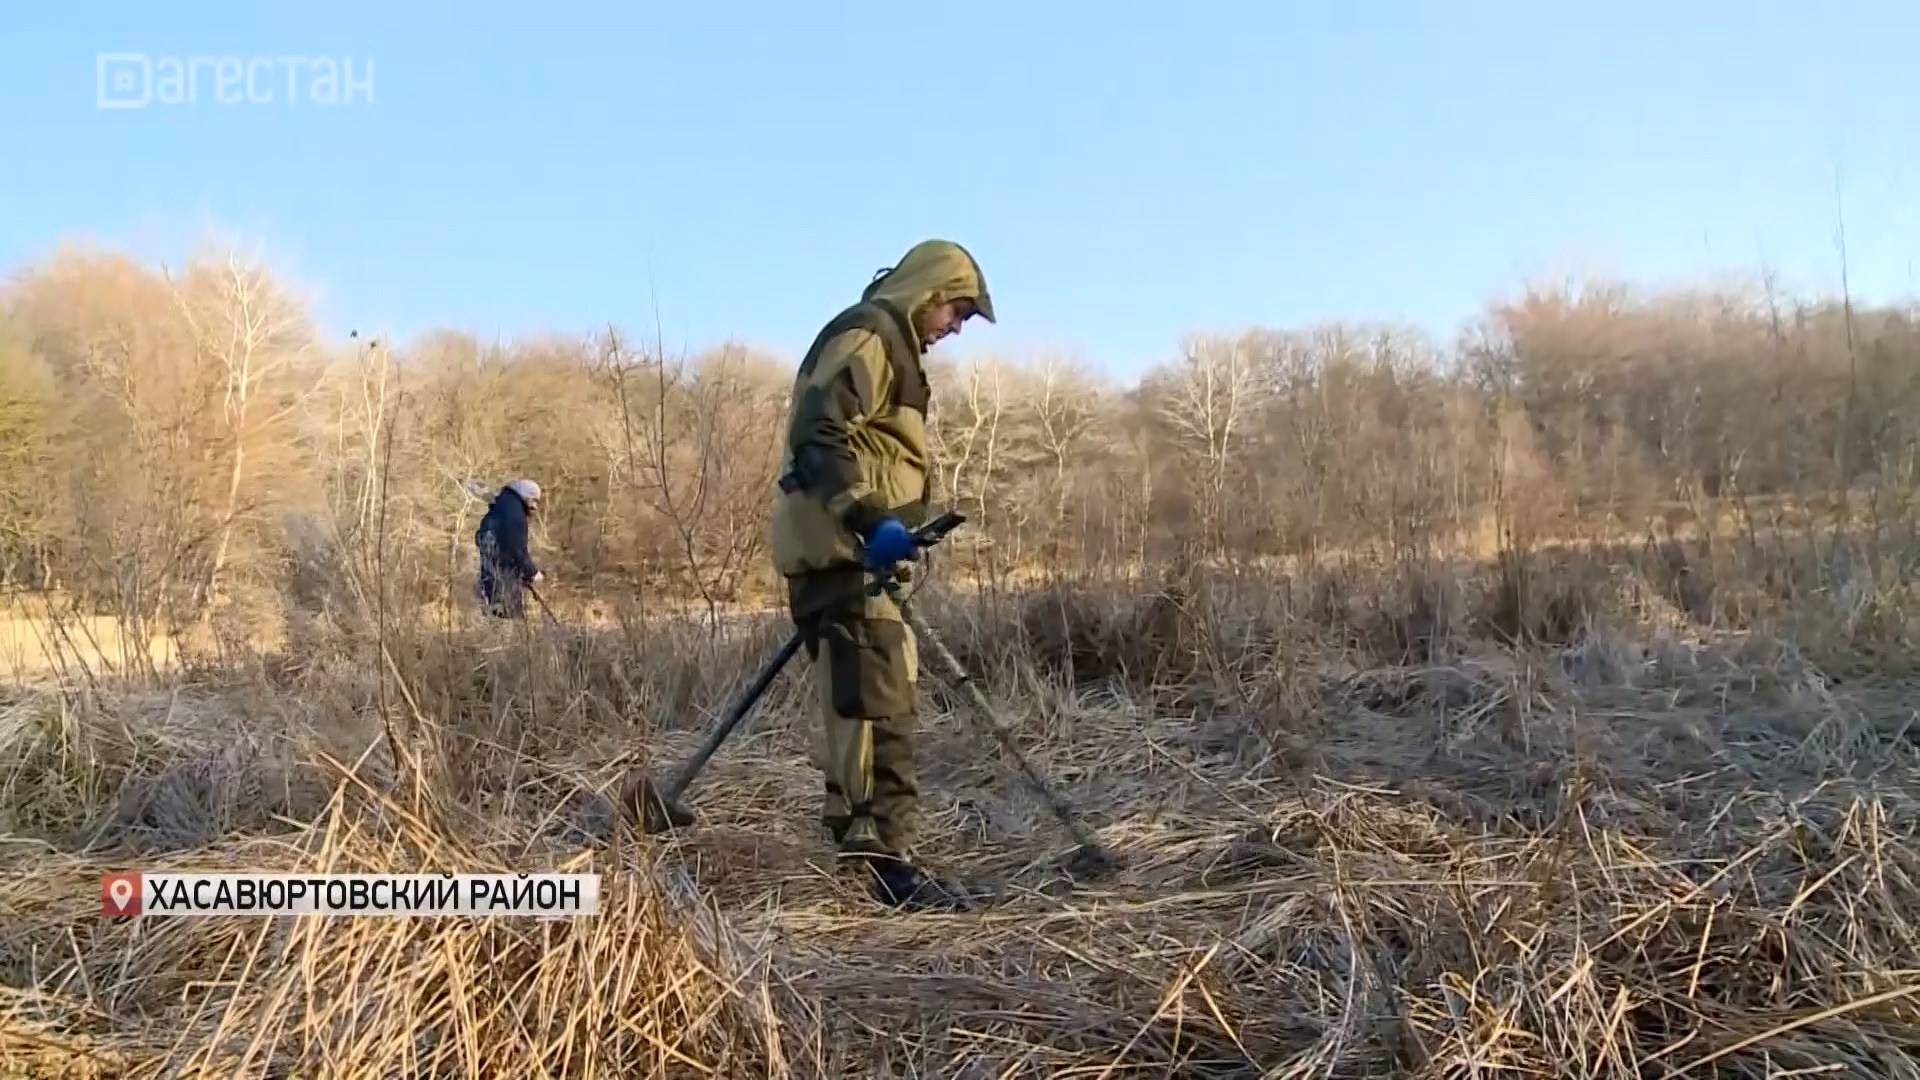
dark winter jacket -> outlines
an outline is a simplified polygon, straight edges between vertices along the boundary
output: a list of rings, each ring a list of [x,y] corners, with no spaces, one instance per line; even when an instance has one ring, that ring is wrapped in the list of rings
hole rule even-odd
[[[499,615],[519,617],[523,587],[533,581],[538,569],[530,554],[527,507],[520,495],[509,488],[503,488],[492,501],[475,534],[480,564],[477,591],[483,603]]]

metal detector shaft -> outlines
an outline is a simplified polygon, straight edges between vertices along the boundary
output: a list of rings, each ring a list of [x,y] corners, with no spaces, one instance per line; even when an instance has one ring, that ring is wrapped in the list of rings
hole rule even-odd
[[[556,628],[564,629],[563,625],[554,614],[550,607],[538,591],[529,583],[524,586],[525,591],[533,596],[547,618]]]
[[[802,637],[798,631],[790,635],[777,653],[763,666],[743,693],[737,697],[721,721],[698,748],[671,778],[663,794],[668,805],[675,805],[686,788],[757,702],[775,678],[801,647]]]
[[[774,679],[802,646],[802,634],[797,631],[790,635],[779,651],[763,666],[752,682],[729,708],[727,713],[702,744],[675,773],[662,793],[664,803],[669,807],[675,806],[689,785],[763,695]],[[914,532],[915,543],[922,548],[935,545],[966,520],[965,515],[949,510]]]
[[[1018,747],[1011,732],[1001,720],[997,711],[963,666],[938,636],[910,606],[905,606],[905,615],[915,634],[929,649],[945,670],[947,677],[967,692],[982,722],[1017,766],[1029,789],[1047,805],[1077,843],[1091,855],[1106,856],[1104,848],[1046,781],[1041,777]]]

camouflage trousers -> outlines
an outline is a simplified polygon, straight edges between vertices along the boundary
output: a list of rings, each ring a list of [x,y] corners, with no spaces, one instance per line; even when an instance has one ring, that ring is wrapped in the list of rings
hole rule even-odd
[[[918,646],[898,604],[890,596],[847,596],[843,593],[814,613],[796,618],[813,670],[822,722],[814,740],[814,762],[823,772],[825,795],[820,818],[842,851],[908,855],[914,837],[919,799],[913,744],[917,725]]]

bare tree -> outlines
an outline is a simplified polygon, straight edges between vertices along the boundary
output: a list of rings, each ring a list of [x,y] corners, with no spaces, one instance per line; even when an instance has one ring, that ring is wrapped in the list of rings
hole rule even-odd
[[[1176,434],[1177,450],[1199,466],[1200,538],[1204,553],[1215,556],[1225,549],[1224,515],[1226,495],[1233,478],[1237,457],[1249,420],[1265,399],[1267,386],[1250,338],[1244,335],[1230,339],[1196,337],[1188,341],[1181,364],[1159,411]]]
[[[260,264],[228,251],[223,261],[191,264],[183,280],[170,282],[174,302],[190,329],[199,359],[217,366],[227,462],[213,549],[191,603],[192,611],[203,611],[219,602],[237,523],[253,508],[247,492],[249,454],[276,441],[302,404],[302,394],[290,387],[275,386],[308,353],[313,331],[300,304]]]
[[[1102,400],[1097,384],[1084,365],[1051,352],[1041,360],[1037,379],[1038,385],[1032,407],[1043,448],[1051,464],[1051,487],[1055,495],[1052,515],[1048,525],[1048,558],[1056,559],[1073,489],[1068,472],[1077,466],[1076,456],[1098,424]]]

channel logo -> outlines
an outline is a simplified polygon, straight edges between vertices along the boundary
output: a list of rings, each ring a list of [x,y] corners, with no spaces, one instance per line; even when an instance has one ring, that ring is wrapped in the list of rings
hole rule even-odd
[[[371,57],[286,55],[155,55],[138,52],[96,53],[96,107],[103,110],[138,110],[155,106],[179,108],[212,104],[222,106],[337,107],[374,104],[374,63]]]
[[[151,104],[153,94],[152,63],[147,55],[139,53],[103,53],[96,56],[97,107],[101,109],[132,109],[143,108]]]

